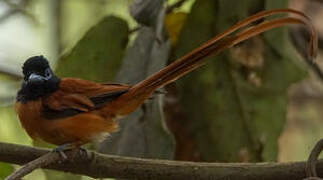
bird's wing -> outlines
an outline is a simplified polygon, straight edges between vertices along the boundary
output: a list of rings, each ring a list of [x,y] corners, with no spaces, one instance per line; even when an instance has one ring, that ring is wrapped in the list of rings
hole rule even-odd
[[[60,83],[58,90],[49,96],[43,99],[44,115],[47,119],[58,119],[76,115],[83,112],[86,112],[98,109],[104,106],[126,92],[127,92],[130,86],[122,84],[102,84],[84,80],[72,78],[63,78]]]

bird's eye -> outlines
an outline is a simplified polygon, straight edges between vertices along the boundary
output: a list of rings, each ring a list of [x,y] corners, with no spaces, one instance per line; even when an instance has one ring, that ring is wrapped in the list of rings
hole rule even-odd
[[[48,68],[47,68],[44,73],[45,77],[46,80],[47,78],[47,80],[51,78],[52,76],[51,70]]]
[[[51,76],[51,74],[50,69],[46,69],[45,72],[45,76],[47,77]]]

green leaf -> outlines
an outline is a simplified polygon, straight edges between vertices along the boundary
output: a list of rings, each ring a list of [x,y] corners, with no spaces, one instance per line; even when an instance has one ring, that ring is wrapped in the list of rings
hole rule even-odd
[[[0,162],[0,180],[4,179],[8,176],[14,171],[14,167],[11,165],[6,163]]]
[[[64,77],[77,77],[89,80],[104,82],[113,80],[113,79],[118,71],[128,40],[128,27],[127,23],[123,20],[119,18],[112,16],[108,16],[102,20],[88,31],[75,46],[71,51],[67,53],[59,60],[57,65],[56,72],[59,76]]]

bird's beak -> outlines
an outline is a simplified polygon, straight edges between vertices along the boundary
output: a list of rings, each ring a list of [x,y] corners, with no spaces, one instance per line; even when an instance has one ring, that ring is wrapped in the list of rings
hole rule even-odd
[[[28,82],[33,84],[37,83],[41,83],[45,81],[44,77],[34,73],[30,74],[30,75],[28,79]]]

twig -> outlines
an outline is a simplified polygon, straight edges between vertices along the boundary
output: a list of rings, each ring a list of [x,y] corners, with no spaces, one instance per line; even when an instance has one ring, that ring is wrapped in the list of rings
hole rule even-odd
[[[7,6],[9,6],[9,10],[4,14],[0,17],[0,23],[4,22],[6,20],[10,17],[14,15],[19,14],[19,13],[32,20],[35,24],[39,24],[38,20],[32,15],[34,14],[29,13],[25,8],[30,2],[30,0],[23,0],[18,3],[18,4],[11,2],[13,1],[7,0],[2,0],[2,2],[6,3]]]
[[[52,153],[50,152],[28,163],[13,173],[4,180],[18,180],[30,173],[35,169],[45,167],[49,165],[57,162],[62,159],[60,155],[57,153]]]
[[[155,30],[157,43],[160,44],[165,41],[164,34],[165,26],[164,28],[165,23],[164,25],[164,21],[166,14],[166,13],[165,9],[161,9],[159,12],[158,16],[156,20]]]
[[[305,167],[307,178],[304,179],[308,180],[323,180],[320,178],[318,178],[317,171],[316,172],[316,167],[318,159],[318,158],[320,154],[323,149],[323,139],[320,139],[312,150],[306,164],[306,169]]]
[[[174,161],[132,158],[108,155],[108,156],[92,152],[90,156],[84,156],[78,153],[77,155],[70,160],[63,163],[56,163],[43,167],[47,169],[52,169],[79,174],[86,175],[95,178],[117,178],[140,179],[152,179],[156,180],[183,179],[187,180],[196,179],[213,179],[222,180],[226,179],[235,180],[260,180],[275,180],[298,179],[306,178],[305,170],[305,162],[279,163],[203,163]],[[5,162],[19,164],[25,164],[49,152],[48,150],[24,146],[5,143],[0,143],[0,161]],[[323,161],[318,161],[316,165],[320,176],[323,175]],[[69,151],[65,153],[68,157],[72,157],[72,152]]]
[[[0,23],[4,22],[6,20],[13,15],[14,15],[20,12],[20,10],[18,9],[11,9],[9,10],[4,14],[0,17]]]
[[[131,34],[137,32],[139,29],[140,31],[140,28],[142,27],[138,26],[134,28],[129,30],[129,34]]]
[[[179,0],[179,1],[167,7],[166,12],[166,14],[170,13],[175,9],[180,7],[187,1],[185,0]]]

